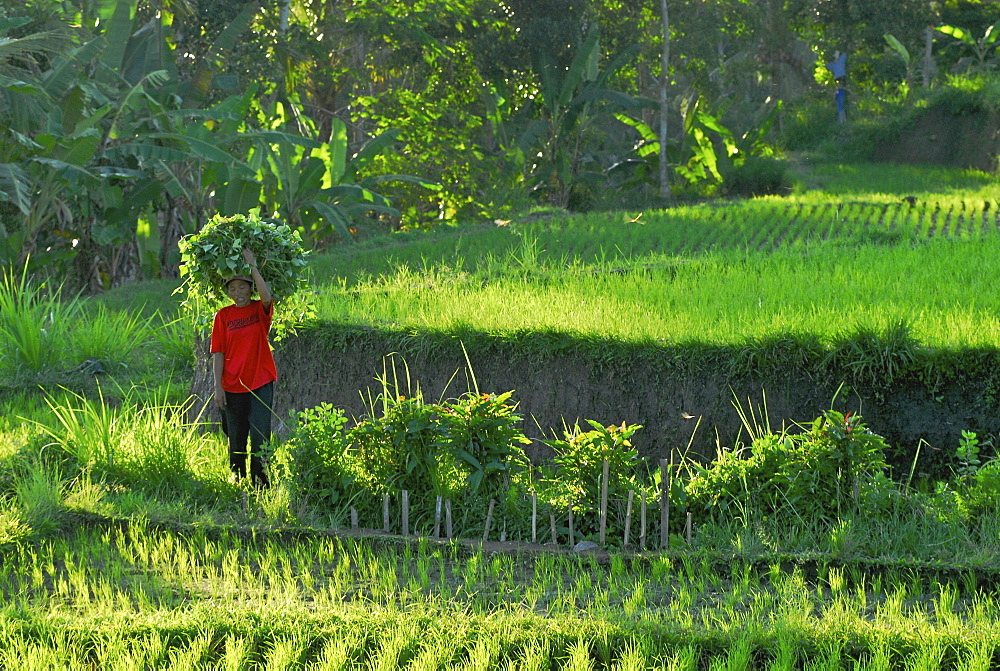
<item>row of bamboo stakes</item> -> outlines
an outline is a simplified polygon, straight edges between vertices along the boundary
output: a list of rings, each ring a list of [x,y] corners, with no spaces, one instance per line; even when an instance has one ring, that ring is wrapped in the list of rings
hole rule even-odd
[[[671,483],[671,465],[666,458],[659,461],[661,478],[660,497],[660,534],[658,547],[663,550],[670,550],[669,532],[670,514],[669,494]],[[442,515],[444,523],[444,538],[452,540],[452,509],[451,500],[436,496],[433,538],[442,539]],[[602,469],[599,524],[599,545],[605,545],[607,537],[609,462],[605,460]],[[401,517],[400,523],[402,536],[409,536],[409,491],[403,490],[400,497]],[[640,530],[638,545],[642,550],[647,549],[647,500],[642,496],[640,504]],[[623,538],[623,546],[629,546],[634,497],[634,490],[628,492]],[[531,542],[536,545],[539,536],[537,495],[532,492]],[[384,493],[382,503],[383,531],[391,534],[390,507],[390,496]],[[481,540],[485,543],[489,540],[496,500],[491,498]],[[568,540],[571,547],[576,545],[572,506],[568,511]],[[555,513],[549,513],[550,544],[558,545]],[[692,538],[692,515],[687,511],[685,526],[685,536],[689,546]],[[357,508],[351,507],[350,512],[352,529],[358,529],[359,525]],[[501,542],[506,541],[506,523],[498,537]]]

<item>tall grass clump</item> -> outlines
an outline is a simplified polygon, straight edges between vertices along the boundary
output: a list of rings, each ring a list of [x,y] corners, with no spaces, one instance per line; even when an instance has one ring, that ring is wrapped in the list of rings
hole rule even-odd
[[[64,509],[63,496],[64,482],[59,472],[46,469],[41,464],[25,464],[24,472],[14,487],[14,500],[24,522],[34,533],[43,534],[53,532],[59,527]],[[17,534],[19,530],[16,524],[13,528],[8,525],[8,534],[13,533]]]
[[[77,317],[81,314],[82,304],[78,297],[64,297],[61,285],[53,285],[46,281],[39,283],[29,276],[26,265],[18,274],[12,267],[7,267],[0,278],[0,361],[9,372],[16,372],[23,369],[34,372],[60,365],[64,360]]]
[[[215,436],[201,432],[199,421],[187,421],[192,399],[178,405],[165,401],[141,404],[126,391],[122,400],[110,403],[101,392],[94,398],[69,391],[59,399],[47,395],[46,402],[51,412],[51,418],[32,421],[37,430],[50,439],[49,446],[62,451],[76,470],[93,472],[97,477],[120,483],[148,488],[181,491],[221,478]]]
[[[17,272],[8,266],[0,276],[0,368],[9,376],[31,375],[35,380],[48,374],[66,374],[79,370],[87,373],[119,371],[124,364],[138,362],[142,355],[153,350],[155,344],[172,358],[180,358],[175,352],[186,347],[177,343],[179,334],[169,332],[170,325],[155,327],[156,313],[145,315],[140,311],[113,310],[102,302],[67,295],[62,286],[49,280],[40,280],[28,273],[27,266]]]
[[[139,350],[150,344],[155,333],[154,317],[144,317],[137,313],[112,311],[101,302],[94,305],[89,304],[72,326],[73,330],[67,354],[70,361],[81,362],[90,359],[121,362],[129,359]]]

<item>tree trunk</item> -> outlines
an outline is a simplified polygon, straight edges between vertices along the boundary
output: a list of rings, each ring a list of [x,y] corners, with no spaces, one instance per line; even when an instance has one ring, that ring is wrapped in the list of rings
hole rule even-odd
[[[930,87],[931,79],[934,65],[932,52],[933,42],[933,27],[928,26],[925,31],[925,49],[923,69],[923,87],[926,89]]]
[[[136,284],[141,278],[141,271],[140,256],[137,241],[134,237],[127,242],[116,245],[110,250],[111,280],[111,287],[114,288]]]
[[[282,35],[287,34],[290,10],[290,0],[282,0],[281,4],[279,24],[279,33]]]
[[[166,193],[166,209],[160,214],[160,232],[159,277],[164,278],[179,278],[179,266],[178,243],[184,232],[181,209],[177,201]]]
[[[663,26],[663,42],[660,87],[660,124],[659,133],[660,155],[660,196],[665,199],[671,199],[671,189],[669,181],[669,172],[667,156],[668,128],[668,95],[669,73],[668,69],[670,50],[669,17],[667,0],[661,0],[661,15]]]

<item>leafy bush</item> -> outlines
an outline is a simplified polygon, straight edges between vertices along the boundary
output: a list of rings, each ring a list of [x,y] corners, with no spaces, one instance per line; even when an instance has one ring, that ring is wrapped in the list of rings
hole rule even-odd
[[[297,414],[297,427],[276,454],[276,465],[296,480],[299,493],[310,500],[336,506],[349,501],[360,510],[374,512],[381,502],[381,495],[410,491],[411,500],[439,495],[448,498],[503,496],[512,475],[528,462],[522,446],[530,442],[516,426],[521,420],[509,401],[511,394],[467,394],[459,398],[439,403],[426,403],[419,392],[411,396],[384,394],[371,404],[372,412],[349,429],[342,411],[326,403]]]
[[[445,402],[441,409],[451,441],[451,448],[459,459],[463,461],[471,471],[467,477],[467,484],[472,492],[494,493],[503,486],[503,479],[509,476],[514,469],[525,466],[527,461],[522,445],[531,444],[517,426],[523,418],[514,413],[514,407],[509,401],[513,392],[498,395],[485,393],[469,393],[455,400]]]
[[[749,198],[752,197],[787,193],[791,187],[788,175],[788,165],[786,161],[772,157],[762,156],[748,157],[741,165],[734,165],[723,170],[723,180],[722,189],[723,195]]]
[[[953,469],[953,479],[949,482],[939,482],[935,494],[934,501],[938,506],[955,507],[962,519],[975,519],[985,513],[992,514],[1000,502],[1000,458],[995,457],[984,462],[980,457],[981,446],[978,436],[975,432],[964,430],[955,452],[957,464]]]
[[[431,493],[448,498],[455,495],[460,488],[463,478],[453,452],[450,437],[438,407],[434,404],[426,404],[419,393],[412,397],[400,396],[383,399],[383,416],[363,420],[350,434],[352,445],[370,472],[379,472],[383,474],[376,486],[378,491],[395,492],[405,490],[415,493]]]
[[[842,126],[836,123],[836,107],[832,96],[824,92],[820,95],[805,96],[788,104],[785,109],[780,140],[783,149],[790,151],[802,151],[822,149],[837,144],[838,136],[843,130]]]
[[[279,471],[279,475],[292,475],[298,493],[309,502],[335,506],[357,494],[360,489],[357,460],[351,455],[345,429],[347,419],[342,410],[324,402],[318,406],[298,412],[294,417],[296,421],[294,431],[275,453],[274,468]]]
[[[995,511],[997,504],[1000,504],[1000,460],[995,459],[990,461],[977,471],[974,476],[974,482],[966,496],[967,500],[967,507],[973,516],[988,511]]]
[[[723,453],[708,466],[691,465],[694,474],[687,486],[689,505],[711,511],[732,511],[742,517],[752,510],[765,514],[792,514],[804,519],[832,518],[847,508],[856,508],[868,489],[886,485],[887,479],[874,477],[884,470],[884,439],[868,430],[859,416],[827,410],[800,433],[765,433],[757,437],[744,455],[743,451]]]
[[[620,497],[629,491],[638,489],[636,467],[638,463],[638,452],[632,445],[629,439],[642,426],[638,425],[603,426],[594,420],[585,420],[592,426],[592,431],[582,431],[578,425],[564,432],[564,438],[544,442],[554,450],[553,465],[543,469],[538,485],[539,496],[542,501],[554,508],[573,507],[575,511],[596,510],[600,502],[601,480],[604,460],[609,462],[608,497]]]

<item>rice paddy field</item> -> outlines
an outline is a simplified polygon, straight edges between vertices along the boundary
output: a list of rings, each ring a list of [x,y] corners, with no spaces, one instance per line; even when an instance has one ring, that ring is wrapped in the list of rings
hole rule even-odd
[[[1000,187],[981,174],[899,169],[904,175],[886,176],[878,166],[814,176],[827,190],[753,201],[684,206],[662,211],[593,213],[568,217],[542,212],[481,227],[364,245],[364,250],[339,252],[316,259],[316,275],[337,275],[338,282],[323,286],[315,300],[320,317],[333,322],[441,332],[472,330],[503,336],[542,331],[634,342],[738,344],[767,338],[777,333],[808,335],[829,342],[858,327],[879,329],[903,322],[921,344],[948,349],[1000,345],[1000,303],[991,268],[1000,248]]]
[[[885,498],[846,515],[809,519],[732,506],[664,550],[611,546],[585,552],[513,538],[501,544],[472,539],[434,540],[418,525],[411,536],[359,530],[286,483],[262,492],[228,480],[223,439],[186,421],[191,335],[169,295],[174,286],[159,282],[93,299],[52,298],[8,274],[2,296],[21,296],[0,314],[0,669],[679,669],[729,671],[760,669],[991,669],[1000,666],[1000,521],[995,447],[967,442],[954,482],[880,482]],[[897,167],[816,165],[803,174],[796,192],[783,198],[683,206],[664,211],[569,214],[542,211],[478,226],[376,239],[318,256],[312,262],[317,313],[327,321],[446,333],[470,329],[499,336],[541,331],[636,342],[744,343],[789,332],[831,343],[853,328],[882,328],[901,322],[925,345],[957,351],[1000,346],[995,261],[1000,245],[1000,185],[983,173]],[[103,365],[99,386],[76,365],[85,358]]]
[[[5,603],[0,619],[0,662],[7,668],[132,668],[597,669],[841,669],[989,669],[996,646],[1000,605],[995,588],[974,571],[948,575],[924,568],[839,566],[818,562],[752,562],[688,554],[586,557],[550,552],[488,552],[456,544],[220,531],[158,529],[142,523],[83,526],[58,538],[6,551],[0,577]]]

